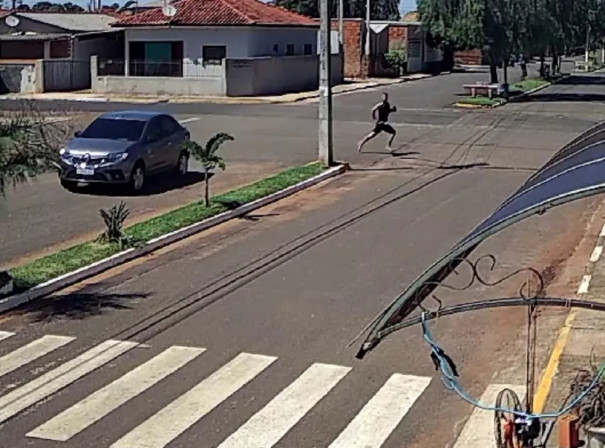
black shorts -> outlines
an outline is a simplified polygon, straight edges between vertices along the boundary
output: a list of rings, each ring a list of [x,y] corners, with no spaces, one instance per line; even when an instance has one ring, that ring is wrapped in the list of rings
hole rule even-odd
[[[377,134],[381,132],[385,132],[389,134],[396,134],[395,130],[392,126],[385,122],[377,122],[373,130],[373,132]]]

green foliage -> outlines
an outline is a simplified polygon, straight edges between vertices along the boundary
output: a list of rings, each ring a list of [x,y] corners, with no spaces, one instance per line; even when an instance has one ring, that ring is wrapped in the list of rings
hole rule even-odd
[[[226,203],[236,203],[244,205],[291,186],[322,173],[324,169],[319,162],[288,169],[274,176],[269,177],[213,198],[211,206],[207,207],[198,202],[191,203],[167,213],[133,225],[124,230],[128,238],[141,244],[150,240],[217,215],[228,210]],[[19,288],[29,288],[93,263],[115,254],[122,250],[119,245],[103,243],[98,240],[77,245],[43,257],[12,270],[11,274]]]
[[[183,148],[187,151],[197,160],[201,163],[205,171],[205,202],[206,206],[210,206],[209,195],[209,172],[217,167],[224,171],[226,167],[226,164],[223,158],[219,155],[217,153],[221,145],[227,141],[232,141],[235,139],[231,135],[224,133],[218,133],[209,139],[205,146],[203,146],[193,141],[188,141],[184,143]]]
[[[62,121],[53,121],[51,114],[42,115],[33,108],[26,105],[19,111],[8,114],[0,115],[0,195],[4,196],[6,188],[10,185],[15,186],[20,183],[26,182],[30,179],[57,166],[59,155],[58,151],[67,134],[67,127],[61,126]]]
[[[554,57],[555,69],[560,55],[572,48],[587,46],[590,50],[601,46],[605,41],[605,23],[602,19],[605,12],[605,0],[418,0],[418,8],[422,22],[428,30],[431,41],[445,48],[462,49],[481,49],[486,52],[493,67],[499,65],[508,60],[511,55],[542,56],[548,54]]]
[[[100,209],[99,212],[104,222],[105,230],[99,237],[97,241],[105,243],[116,244],[122,249],[131,245],[132,241],[123,231],[124,224],[130,213],[124,202],[120,201],[119,205],[114,205],[108,210]]]
[[[384,55],[384,59],[387,66],[397,70],[398,75],[404,75],[407,68],[407,48],[401,48],[399,49],[393,49]]]

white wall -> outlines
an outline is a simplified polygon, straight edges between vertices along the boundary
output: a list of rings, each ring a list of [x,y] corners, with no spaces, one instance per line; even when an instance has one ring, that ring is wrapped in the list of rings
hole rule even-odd
[[[317,54],[317,28],[311,27],[304,27],[300,28],[288,27],[270,28],[250,27],[248,57],[277,56],[284,56],[286,53],[287,45],[290,44],[294,45],[294,55],[304,55],[304,44],[312,44],[311,54]],[[273,50],[275,44],[279,45],[277,54]]]
[[[304,44],[312,44],[312,54],[316,54],[317,44],[317,28],[299,28],[285,27],[281,28],[245,27],[199,27],[201,28],[181,29],[129,29],[125,31],[125,46],[128,53],[128,41],[184,41],[184,60],[189,61],[202,61],[202,46],[207,45],[226,45],[227,58],[232,59],[265,56],[274,56],[273,45],[278,43],[279,49],[278,55],[284,55],[286,51],[286,44],[295,44],[295,55],[303,55]]]

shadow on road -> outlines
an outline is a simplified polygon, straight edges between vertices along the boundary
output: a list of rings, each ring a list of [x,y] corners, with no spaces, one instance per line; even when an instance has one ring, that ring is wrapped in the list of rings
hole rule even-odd
[[[125,197],[142,196],[152,196],[162,194],[170,191],[188,187],[204,181],[205,177],[204,173],[200,172],[189,172],[183,176],[162,177],[158,176],[149,177],[147,180],[147,185],[144,192],[140,194],[134,194],[129,192],[124,186],[108,185],[96,185],[92,184],[84,187],[81,187],[73,191],[76,194],[87,194],[95,196]],[[213,176],[211,172],[208,176],[210,180]]]
[[[520,98],[516,98],[514,102],[605,102],[605,88],[602,93],[597,93],[593,92],[589,93],[579,92],[575,93],[571,91],[563,92],[551,91],[545,90],[539,93]],[[557,82],[556,87],[567,86],[605,86],[605,76],[593,75],[573,75]]]
[[[61,295],[49,300],[48,303],[27,305],[20,309],[27,312],[32,312],[33,320],[37,322],[49,321],[57,318],[78,319],[83,319],[92,316],[101,314],[109,309],[116,310],[129,310],[133,307],[127,302],[138,299],[146,298],[151,294],[145,293],[119,294],[91,293],[76,292],[76,293]]]

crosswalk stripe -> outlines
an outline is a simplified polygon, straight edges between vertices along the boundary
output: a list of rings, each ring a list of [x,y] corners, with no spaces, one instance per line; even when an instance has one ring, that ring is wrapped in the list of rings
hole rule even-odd
[[[478,408],[474,408],[470,417],[456,441],[454,448],[497,448],[496,444],[494,428],[494,412]],[[500,384],[491,384],[485,390],[479,401],[483,404],[493,406],[500,391],[507,388],[515,392],[522,402],[525,396],[525,386]]]
[[[9,338],[15,335],[15,333],[3,331],[0,331],[0,341],[1,341],[5,339]]]
[[[241,353],[235,358],[137,427],[112,445],[111,448],[160,448],[164,447],[230,396],[254,378],[275,361],[276,357],[255,354]]]
[[[4,356],[0,357],[0,377],[9,373],[47,354],[75,340],[74,337],[46,335]]]
[[[197,348],[173,346],[106,386],[27,434],[28,437],[32,437],[64,442],[160,381],[204,352],[205,348]]]
[[[89,373],[138,345],[134,342],[108,340],[96,346],[73,359],[5,395],[0,398],[0,424],[39,401],[44,399],[60,390],[81,377]]]
[[[429,385],[431,381],[431,377],[422,377],[397,374],[393,374],[361,410],[357,415],[328,448],[379,448],[411,408],[415,402]]]
[[[278,395],[268,404],[221,444],[218,448],[270,448],[276,443],[352,369],[344,366],[321,364],[317,363],[311,366],[299,377]]]

